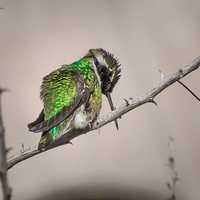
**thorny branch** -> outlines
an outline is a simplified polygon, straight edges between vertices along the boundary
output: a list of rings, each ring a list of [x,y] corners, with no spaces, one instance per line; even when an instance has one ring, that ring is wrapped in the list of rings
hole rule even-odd
[[[134,99],[132,98],[125,100],[125,105],[123,105],[108,114],[108,115],[101,118],[96,121],[93,125],[93,127],[88,127],[84,129],[80,130],[77,130],[67,134],[65,134],[55,142],[55,144],[49,148],[42,151],[43,150],[33,150],[16,156],[8,161],[8,169],[12,168],[16,164],[36,155],[37,155],[48,150],[59,146],[62,145],[71,143],[70,141],[74,138],[87,133],[93,130],[98,129],[103,126],[115,120],[116,119],[121,118],[121,116],[134,109],[144,104],[149,103],[153,103],[157,105],[154,99],[160,93],[171,85],[175,83],[187,75],[200,67],[200,57],[199,57],[194,60],[191,64],[181,68],[176,72],[167,77],[167,76],[163,77],[159,84],[157,86],[150,90],[145,94],[141,96]]]
[[[5,200],[10,200],[11,198],[11,188],[9,187],[7,175],[7,161],[6,157],[7,155],[7,151],[5,143],[5,130],[3,124],[2,114],[1,107],[1,97],[2,93],[6,90],[4,90],[0,88],[0,177],[2,186],[3,198]]]

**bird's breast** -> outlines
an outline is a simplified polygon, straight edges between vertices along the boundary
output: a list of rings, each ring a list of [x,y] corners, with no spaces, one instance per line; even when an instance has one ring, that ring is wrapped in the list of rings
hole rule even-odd
[[[81,109],[75,114],[74,119],[74,123],[73,121],[74,125],[74,128],[77,129],[82,129],[84,128],[88,125],[89,121],[88,123],[88,118],[86,112]]]

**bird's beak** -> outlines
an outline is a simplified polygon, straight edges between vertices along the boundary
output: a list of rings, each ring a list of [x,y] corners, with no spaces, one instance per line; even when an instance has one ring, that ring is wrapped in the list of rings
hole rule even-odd
[[[108,91],[106,95],[106,96],[110,105],[111,110],[113,111],[115,108],[112,101],[111,95]],[[119,128],[117,119],[115,119],[115,124],[118,131]]]

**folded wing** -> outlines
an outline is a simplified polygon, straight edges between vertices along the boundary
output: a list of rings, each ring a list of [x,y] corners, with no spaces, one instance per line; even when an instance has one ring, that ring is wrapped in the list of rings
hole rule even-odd
[[[86,88],[83,80],[79,72],[72,70],[65,71],[61,70],[62,71],[55,71],[50,74],[44,78],[41,88],[41,97],[44,103],[44,108],[39,115],[37,119],[33,122],[28,124],[29,131],[34,132],[43,132],[47,131],[56,126],[74,113],[74,111],[89,99],[90,93],[88,88]]]

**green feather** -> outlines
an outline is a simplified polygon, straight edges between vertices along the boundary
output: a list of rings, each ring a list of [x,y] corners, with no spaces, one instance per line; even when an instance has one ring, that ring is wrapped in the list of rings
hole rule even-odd
[[[100,112],[102,98],[101,95],[101,89],[98,84],[97,79],[92,67],[93,61],[91,57],[85,57],[69,65],[62,65],[62,66],[45,77],[44,76],[43,82],[41,88],[41,97],[43,101],[44,105],[44,114],[45,120],[47,120],[54,116],[61,111],[64,106],[68,106],[72,103],[77,91],[77,86],[75,74],[74,72],[77,70],[84,80],[85,83],[91,93],[91,96],[89,100],[89,105],[92,111],[96,112]],[[40,145],[42,144],[46,145],[49,142],[55,141],[62,134],[64,129],[68,126],[72,116],[66,119],[58,125],[52,128],[46,133],[42,137],[40,141]]]

